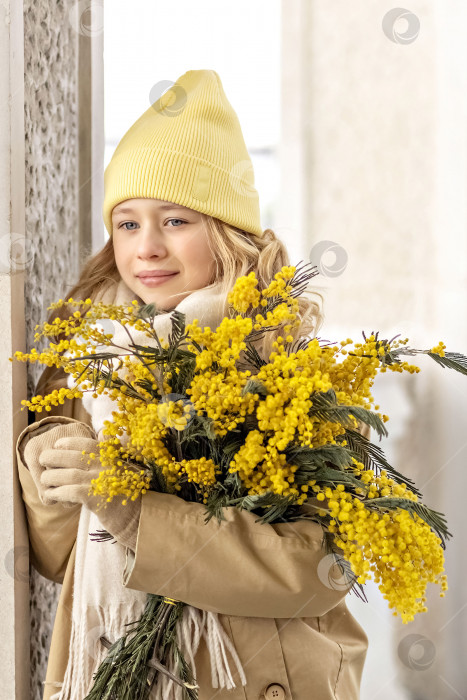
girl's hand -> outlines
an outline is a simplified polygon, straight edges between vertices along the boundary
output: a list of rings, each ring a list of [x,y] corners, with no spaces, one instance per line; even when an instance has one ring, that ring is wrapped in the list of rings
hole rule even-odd
[[[46,468],[40,462],[41,453],[53,447],[59,438],[69,437],[95,438],[95,433],[87,424],[59,416],[49,416],[39,421],[36,426],[31,426],[24,431],[18,443],[18,456],[29,471],[36,486],[40,500],[45,506],[54,505],[58,502],[45,495],[46,490],[41,481],[42,474]],[[63,502],[62,505],[76,508],[76,502]]]
[[[99,453],[98,442],[92,438],[78,437],[62,437],[54,442],[53,448],[46,449],[39,455],[39,462],[43,469],[40,479],[44,491],[44,495],[51,500],[61,502],[65,504],[75,504],[80,503],[87,506],[92,510],[93,501],[97,504],[98,498],[88,494],[91,484],[91,480],[97,478],[102,468],[98,458],[94,459],[88,464],[89,453]],[[85,455],[81,454],[84,449],[88,453]]]
[[[65,505],[80,503],[96,513],[104,528],[122,544],[136,551],[136,542],[141,510],[141,497],[124,505],[116,498],[104,506],[98,506],[102,501],[101,497],[89,494],[92,479],[96,479],[103,468],[97,455],[88,463],[90,453],[99,454],[98,441],[92,438],[78,437],[62,437],[55,442],[52,448],[44,450],[39,457],[40,464],[44,469],[40,478],[45,497],[53,501],[61,502]],[[82,455],[83,449],[88,454]]]

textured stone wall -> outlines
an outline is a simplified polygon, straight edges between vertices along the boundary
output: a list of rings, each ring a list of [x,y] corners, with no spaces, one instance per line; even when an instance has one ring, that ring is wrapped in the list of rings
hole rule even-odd
[[[78,157],[77,58],[78,36],[70,21],[69,15],[72,3],[41,0],[24,0],[25,68],[25,88],[26,192],[25,205],[27,257],[28,265],[25,283],[25,295],[27,326],[27,347],[34,345],[34,326],[45,319],[47,305],[64,295],[75,281],[78,273]],[[60,586],[45,579],[31,568],[31,700],[41,700],[51,635]],[[32,366],[28,378],[28,396],[32,394],[42,366]]]
[[[33,342],[34,325],[44,318],[47,306],[74,284],[78,271],[78,220],[77,197],[78,177],[77,64],[77,35],[69,21],[69,8],[63,2],[51,3],[46,1],[26,0],[24,8],[25,35],[26,201],[26,225],[30,248],[30,261],[25,292],[28,311],[28,344]],[[41,368],[36,368],[29,387],[32,391],[32,380],[37,378]]]

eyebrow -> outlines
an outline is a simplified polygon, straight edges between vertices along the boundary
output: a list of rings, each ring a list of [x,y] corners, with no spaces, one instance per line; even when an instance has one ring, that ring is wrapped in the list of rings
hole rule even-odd
[[[187,208],[180,205],[170,203],[158,206],[159,210],[168,210],[179,209],[186,210]],[[127,207],[122,207],[117,210],[113,209],[112,215],[118,215],[121,213],[134,213],[135,209],[129,206],[125,206]]]

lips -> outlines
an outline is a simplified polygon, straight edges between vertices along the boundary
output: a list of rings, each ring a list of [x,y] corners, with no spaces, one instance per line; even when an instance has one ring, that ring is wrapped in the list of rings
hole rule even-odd
[[[137,274],[137,277],[142,278],[155,278],[171,276],[178,273],[176,271],[172,272],[162,271],[163,270],[159,271],[153,270],[155,271],[144,271],[140,273]]]
[[[160,271],[142,271],[137,277],[139,280],[140,284],[146,287],[155,288],[163,285],[168,281],[179,274],[178,271],[174,272]]]

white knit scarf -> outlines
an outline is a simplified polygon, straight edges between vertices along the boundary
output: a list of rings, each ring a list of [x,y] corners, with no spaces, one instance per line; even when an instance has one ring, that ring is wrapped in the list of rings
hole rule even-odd
[[[77,536],[73,592],[72,625],[67,668],[61,689],[50,700],[83,700],[93,687],[93,675],[108,653],[99,638],[104,635],[112,644],[129,630],[126,624],[140,619],[147,599],[146,593],[125,587],[122,582],[126,561],[126,548],[118,542],[97,542],[90,539],[88,534],[104,529],[95,513],[82,506]],[[246,684],[246,677],[235,649],[216,614],[186,604],[177,631],[177,641],[196,678],[195,655],[203,635],[210,653],[212,687],[229,689],[235,687],[226,653],[227,648],[239,672],[242,684]],[[198,317],[200,327],[209,326],[215,330],[227,311],[225,294],[220,291],[221,285],[217,284],[191,293],[177,305],[176,309],[186,315],[186,325]],[[97,434],[103,428],[105,419],[112,420],[112,411],[116,409],[116,403],[105,394],[93,399],[90,391],[84,394],[82,401],[85,408],[91,416],[93,427]],[[149,698],[153,700],[183,700],[182,687],[160,672],[153,684]],[[95,302],[129,305],[136,295],[121,281],[108,287],[94,298]],[[167,340],[171,327],[170,319],[171,311],[155,317],[154,327],[160,339]],[[114,344],[129,348],[129,336],[120,324],[112,322]],[[149,337],[130,328],[134,343],[144,345],[156,344]],[[103,321],[104,332],[110,332],[109,321]],[[73,378],[69,374],[68,383],[70,387],[75,386]],[[169,667],[169,671],[176,674],[176,669]],[[155,560],[154,566],[164,566]],[[121,368],[122,377],[127,370]]]

